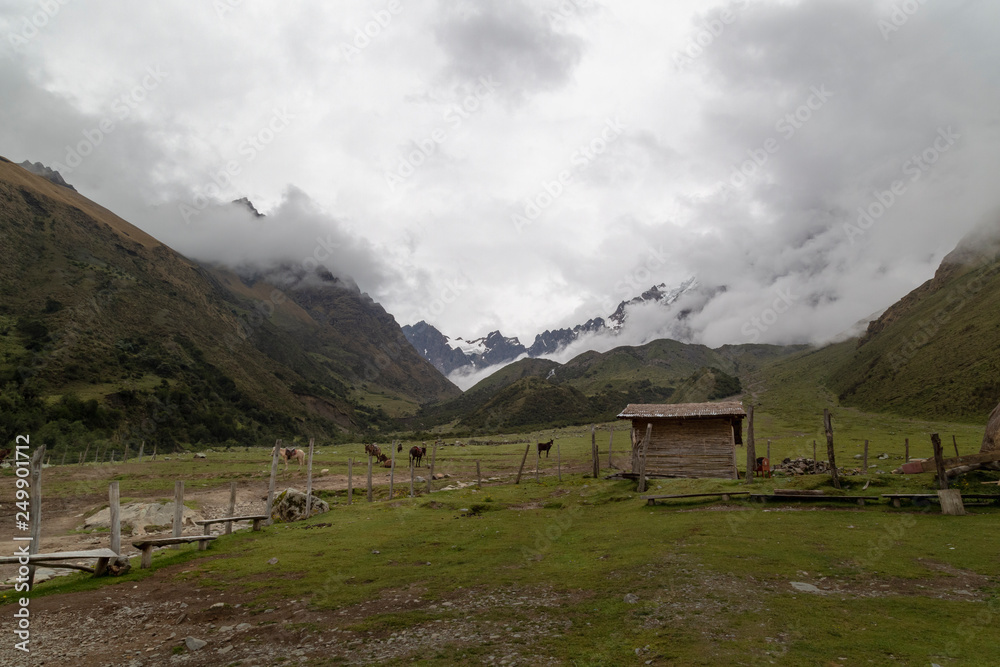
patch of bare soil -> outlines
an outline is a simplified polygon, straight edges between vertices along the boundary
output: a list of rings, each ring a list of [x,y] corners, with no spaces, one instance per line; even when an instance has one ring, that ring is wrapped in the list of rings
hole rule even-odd
[[[31,602],[31,656],[14,649],[11,642],[0,643],[0,665],[77,665],[81,667],[149,667],[162,664],[199,666],[240,663],[249,665],[350,663],[376,664],[393,659],[434,657],[443,646],[496,648],[481,659],[486,663],[555,665],[559,661],[545,650],[546,639],[560,636],[573,623],[564,619],[560,610],[586,596],[582,593],[561,593],[548,589],[458,590],[444,600],[425,600],[420,585],[381,591],[380,598],[339,610],[318,610],[307,599],[283,601],[270,609],[261,609],[241,593],[202,587],[196,579],[177,578],[189,564],[162,569],[138,584],[113,586],[96,591],[43,597]],[[379,615],[408,611],[427,613],[424,621],[419,615],[404,628],[378,622]]]

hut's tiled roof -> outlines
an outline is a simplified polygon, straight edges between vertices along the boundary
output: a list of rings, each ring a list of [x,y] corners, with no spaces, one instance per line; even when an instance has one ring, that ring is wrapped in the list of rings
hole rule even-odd
[[[745,417],[746,413],[741,402],[733,402],[672,404],[630,404],[618,415],[618,419],[649,418],[679,418],[725,416]]]

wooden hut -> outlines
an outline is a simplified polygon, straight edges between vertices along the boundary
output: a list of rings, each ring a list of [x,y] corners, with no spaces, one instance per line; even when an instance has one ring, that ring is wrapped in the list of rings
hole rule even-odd
[[[735,444],[742,444],[742,421],[746,414],[741,402],[721,402],[715,403],[672,404],[630,404],[618,415],[618,419],[630,419],[632,423],[632,472],[637,474],[641,446],[649,423],[653,425],[646,456],[645,471],[647,476],[731,478],[738,479],[735,452]]]

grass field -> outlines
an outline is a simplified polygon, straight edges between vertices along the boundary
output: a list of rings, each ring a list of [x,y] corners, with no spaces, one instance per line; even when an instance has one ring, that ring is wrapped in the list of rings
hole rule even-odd
[[[329,658],[308,663],[375,662],[433,664],[500,664],[654,665],[1000,665],[1000,645],[991,640],[1000,608],[1000,565],[992,535],[1000,529],[1000,508],[970,506],[967,517],[940,516],[936,507],[789,505],[677,501],[650,508],[639,499],[633,482],[589,477],[590,430],[578,427],[527,435],[531,442],[556,437],[563,469],[559,482],[555,448],[535,482],[533,447],[520,485],[512,484],[525,444],[439,446],[434,468],[451,476],[435,487],[474,480],[477,460],[487,481],[481,490],[471,487],[410,497],[403,467],[391,502],[382,476],[372,504],[364,502],[363,466],[356,464],[353,505],[340,487],[321,490],[332,511],[306,521],[220,537],[206,553],[189,548],[157,554],[153,569],[101,581],[78,575],[41,584],[34,595],[48,596],[95,588],[136,586],[159,572],[169,572],[178,587],[239,592],[252,612],[262,614],[295,600],[327,619],[297,628],[304,636],[335,637]],[[177,459],[90,468],[91,478],[80,480],[80,466],[51,467],[44,472],[47,496],[101,493],[110,479],[118,479],[124,496],[170,495],[174,479],[184,479],[188,489],[224,485],[235,479],[265,484],[269,468],[266,451],[209,452],[208,460]],[[978,442],[976,429],[965,425],[916,422],[835,409],[835,432],[841,467],[849,467],[861,437],[872,439],[872,452],[902,456],[902,437],[924,444],[927,432],[956,433],[965,454]],[[819,434],[811,416],[769,414],[765,401],[757,425],[758,452],[771,437],[773,459],[797,454]],[[867,494],[932,490],[931,475],[902,476],[872,473],[845,476],[845,493],[856,493],[868,481]],[[742,480],[656,480],[650,493],[685,493],[748,489]],[[319,446],[314,467],[329,476],[346,474],[346,458],[362,459],[361,445]],[[831,489],[826,475],[754,481],[753,491],[792,487]],[[606,475],[609,427],[616,426],[617,464],[626,465],[624,424],[607,424],[596,433]],[[437,628],[437,640],[390,659],[385,652],[392,645]],[[301,484],[303,474],[293,468],[281,474],[280,487]],[[997,488],[978,485],[1000,473],[980,473],[964,483],[977,491]],[[878,461],[883,472],[901,461]]]

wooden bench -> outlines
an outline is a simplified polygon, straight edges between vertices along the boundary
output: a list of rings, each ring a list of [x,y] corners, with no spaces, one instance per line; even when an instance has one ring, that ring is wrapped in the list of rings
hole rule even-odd
[[[786,494],[779,493],[767,494],[758,494],[750,493],[751,499],[760,500],[763,504],[768,500],[814,500],[843,502],[847,501],[854,502],[863,507],[866,500],[876,501],[879,500],[879,496],[855,496],[851,495],[839,496],[820,494],[804,494],[806,493]]]
[[[211,525],[217,523],[227,523],[226,530],[227,534],[231,532],[232,521],[252,521],[252,531],[259,531],[261,527],[261,522],[269,518],[265,513],[261,515],[253,515],[230,517],[225,517],[214,519],[196,520],[195,524],[204,526],[204,534],[208,536]],[[201,550],[202,545],[198,546]]]
[[[896,494],[882,494],[882,497],[890,499],[894,507],[900,508],[902,499],[910,500],[911,502],[919,500],[928,501],[937,501],[939,498],[936,493],[915,493],[909,494],[900,493]],[[962,494],[962,498],[963,502],[967,500],[996,501],[1000,500],[1000,494],[973,494]]]
[[[685,498],[708,497],[716,497],[721,496],[723,501],[729,501],[731,496],[749,496],[750,492],[719,492],[715,493],[676,494],[666,495],[643,495],[639,498],[647,500],[647,504],[651,506],[656,504],[655,500],[666,499]]]
[[[154,547],[195,542],[199,542],[199,550],[204,550],[202,545],[217,538],[216,536],[203,535],[199,536],[189,536],[158,538],[141,539],[132,541],[132,545],[142,551],[140,569],[145,569],[151,566],[152,550]]]
[[[28,560],[29,564],[45,563],[50,567],[59,567],[79,570],[92,573],[96,576],[105,575],[110,560],[118,557],[118,554],[109,548],[103,548],[85,551],[59,552],[29,555]],[[95,568],[68,563],[58,562],[66,560],[89,559],[96,558],[97,562]],[[0,564],[20,563],[20,556],[2,556],[0,560]]]

